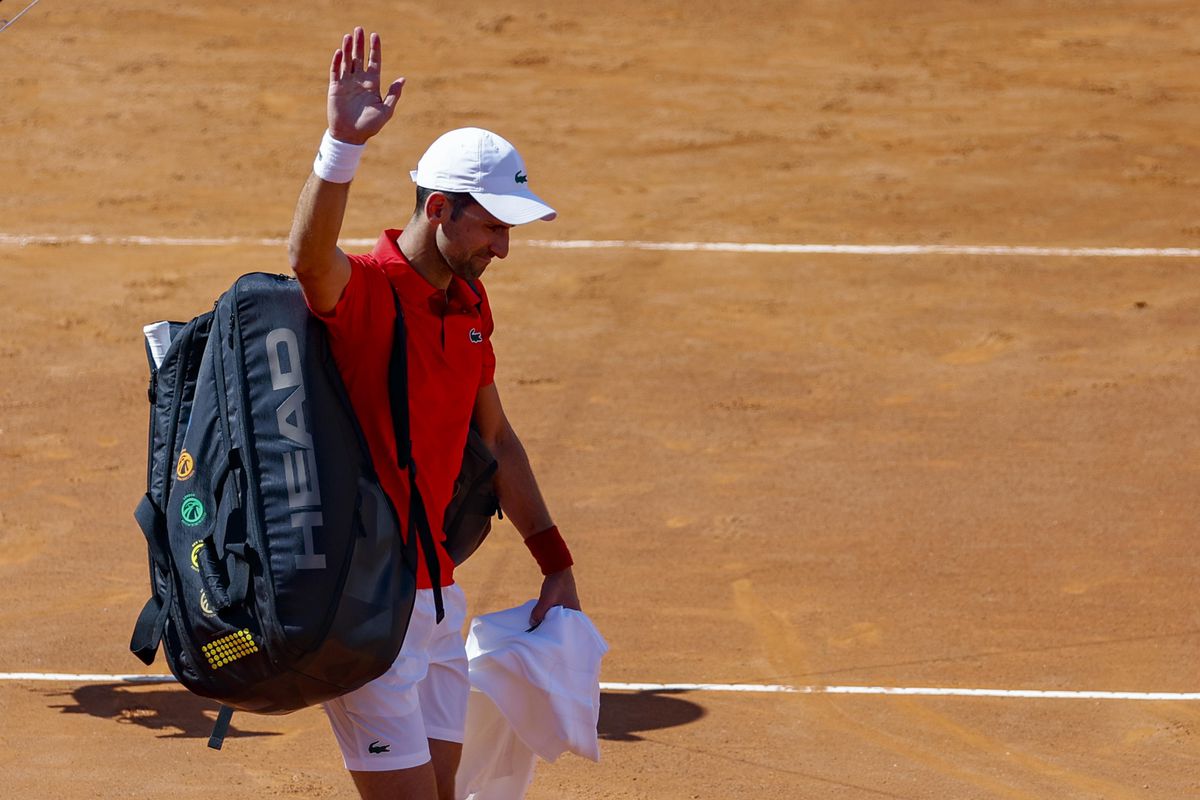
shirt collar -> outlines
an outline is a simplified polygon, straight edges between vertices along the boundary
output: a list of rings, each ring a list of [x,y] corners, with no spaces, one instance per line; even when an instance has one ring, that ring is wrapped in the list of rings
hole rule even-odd
[[[397,241],[402,231],[398,229],[387,229],[381,234],[371,254],[384,270],[401,296],[415,305],[425,301],[436,314],[442,314],[448,311],[478,310],[482,302],[481,294],[472,289],[466,281],[454,275],[445,293],[430,283],[416,271],[398,246]]]

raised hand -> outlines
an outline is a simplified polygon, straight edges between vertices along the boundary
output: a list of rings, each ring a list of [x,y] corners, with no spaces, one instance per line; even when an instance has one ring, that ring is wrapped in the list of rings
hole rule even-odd
[[[362,144],[381,130],[392,116],[404,86],[404,78],[399,78],[389,86],[386,96],[380,97],[381,43],[379,35],[372,32],[370,39],[370,51],[364,66],[363,59],[366,50],[364,32],[361,27],[356,27],[353,34],[344,35],[342,46],[332,57],[327,106],[328,128],[335,139],[352,144]]]

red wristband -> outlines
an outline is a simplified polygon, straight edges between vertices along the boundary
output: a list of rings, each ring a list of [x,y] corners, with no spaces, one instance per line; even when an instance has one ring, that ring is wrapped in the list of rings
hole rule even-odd
[[[549,575],[567,569],[573,565],[573,559],[556,525],[551,527],[535,534],[524,540],[525,544],[529,549],[539,566],[543,575]]]

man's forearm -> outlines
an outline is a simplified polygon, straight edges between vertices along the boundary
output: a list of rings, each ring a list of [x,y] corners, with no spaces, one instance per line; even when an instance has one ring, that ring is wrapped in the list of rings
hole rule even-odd
[[[544,576],[541,592],[530,617],[531,624],[535,626],[540,623],[550,607],[560,605],[577,610],[581,608],[572,570],[573,559],[569,550],[552,521],[535,479],[523,446],[509,427],[506,435],[493,444],[493,451],[499,463],[496,481],[502,507],[525,541]]]
[[[348,200],[349,183],[341,184],[330,183],[310,174],[298,200],[289,239],[289,256],[292,269],[298,274],[329,267],[332,263]]]
[[[519,439],[510,429],[492,444],[493,453],[499,465],[496,475],[496,488],[503,511],[525,539],[550,527],[553,521],[538,486],[525,450]]]
[[[311,173],[297,203],[289,240],[289,257],[291,269],[299,280],[310,305],[318,312],[327,312],[334,308],[349,277],[348,261],[337,245],[348,197],[350,183],[330,183]]]

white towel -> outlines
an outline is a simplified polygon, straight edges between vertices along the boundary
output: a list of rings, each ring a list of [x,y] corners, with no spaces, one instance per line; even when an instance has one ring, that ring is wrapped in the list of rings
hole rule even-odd
[[[143,331],[154,359],[156,368],[160,367],[171,342],[170,323],[166,321],[161,321],[143,326]]]
[[[474,618],[466,644],[472,689],[469,705],[463,754],[455,783],[459,800],[520,800],[532,781],[536,755],[551,762],[567,750],[598,762],[599,673],[601,657],[609,650],[606,642],[584,613],[559,607],[551,608],[539,628],[527,632],[529,616],[536,601],[530,601],[522,606]]]

